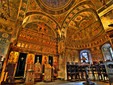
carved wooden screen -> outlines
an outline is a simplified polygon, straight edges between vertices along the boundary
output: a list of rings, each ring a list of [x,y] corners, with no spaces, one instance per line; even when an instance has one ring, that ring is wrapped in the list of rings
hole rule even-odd
[[[47,53],[56,54],[56,48],[57,50],[56,45],[57,47],[56,41],[55,32],[50,28],[43,23],[38,23],[38,24],[34,22],[35,23],[31,23],[27,25],[26,26],[26,27],[22,29],[19,35],[17,46],[18,47],[24,49],[24,51],[29,51],[41,53]]]

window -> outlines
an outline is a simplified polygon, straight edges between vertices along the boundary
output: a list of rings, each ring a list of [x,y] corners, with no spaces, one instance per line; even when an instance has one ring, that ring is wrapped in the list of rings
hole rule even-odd
[[[113,56],[113,52],[110,44],[108,43],[107,43],[103,45],[102,50],[105,61],[108,60],[112,61]]]
[[[88,62],[88,54],[89,53],[86,52],[82,53],[81,60],[84,56],[87,60],[84,61],[87,62]],[[83,62],[83,60],[80,61]]]
[[[112,58],[113,58],[113,52],[111,47],[110,46],[110,50]]]
[[[82,50],[80,53],[81,64],[83,61],[82,59],[84,56],[85,62],[89,62],[92,63],[91,55],[89,50]]]

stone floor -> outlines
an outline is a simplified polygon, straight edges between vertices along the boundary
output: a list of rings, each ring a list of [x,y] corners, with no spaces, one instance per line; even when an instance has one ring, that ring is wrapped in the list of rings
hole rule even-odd
[[[61,80],[56,80],[53,82],[35,82],[35,84],[33,85],[82,85],[84,84],[82,83],[86,81],[80,81],[73,82]],[[96,81],[91,81],[95,83],[95,85],[108,85],[110,84],[106,82]],[[26,85],[24,84],[15,84],[18,85]]]
[[[72,82],[59,80],[54,81],[56,82],[38,82],[35,84],[33,85],[82,85],[84,84],[82,83],[86,81],[83,81]],[[109,85],[109,83],[101,82],[98,81],[98,83],[96,80],[95,85]]]
[[[33,84],[31,85],[82,85],[84,84],[82,83],[86,81],[79,81],[73,82],[61,80],[56,80],[52,82],[36,82]],[[4,85],[25,85],[24,81],[23,83],[21,81],[22,80],[16,80],[15,84],[1,84]],[[101,81],[91,81],[95,83],[95,85],[109,85],[109,83]],[[18,83],[20,82],[21,82],[22,83]]]

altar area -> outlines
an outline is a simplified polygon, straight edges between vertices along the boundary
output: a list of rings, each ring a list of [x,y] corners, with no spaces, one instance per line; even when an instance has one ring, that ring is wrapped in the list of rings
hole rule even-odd
[[[35,82],[41,81],[52,82],[53,81],[55,76],[56,76],[55,73],[57,70],[56,68],[55,70],[55,66],[58,64],[56,64],[56,60],[55,59],[53,64],[53,57],[43,56],[42,60],[43,60],[40,64],[40,58],[39,60],[40,57],[35,58],[38,59],[34,61],[37,61],[34,63],[30,60],[34,60],[33,59],[28,59],[28,61],[25,68],[26,69],[24,77],[25,75],[26,78],[26,84],[32,83],[33,84]],[[32,77],[32,80],[28,79]]]

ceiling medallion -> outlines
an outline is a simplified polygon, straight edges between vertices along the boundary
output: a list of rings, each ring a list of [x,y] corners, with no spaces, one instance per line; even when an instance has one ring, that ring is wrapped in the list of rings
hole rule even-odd
[[[47,13],[52,14],[54,15],[63,13],[67,11],[71,8],[75,1],[76,0],[36,0],[36,1],[41,8],[42,9]]]

